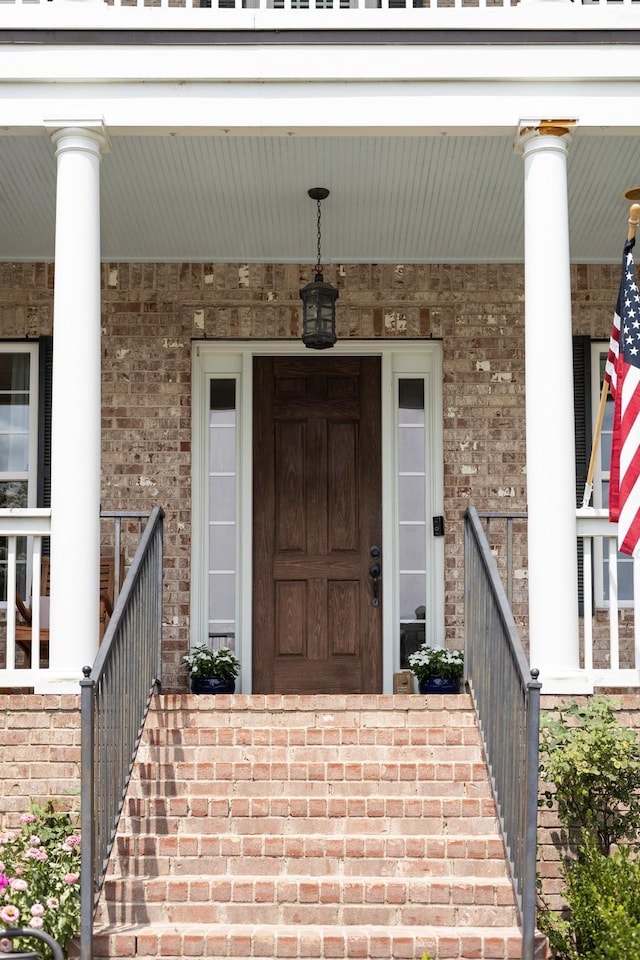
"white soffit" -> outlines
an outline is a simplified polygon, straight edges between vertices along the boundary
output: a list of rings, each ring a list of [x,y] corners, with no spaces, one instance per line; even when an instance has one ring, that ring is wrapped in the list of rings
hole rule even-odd
[[[305,194],[309,186],[329,186],[332,195],[322,204],[322,249],[324,262],[520,262],[523,255],[523,160],[513,151],[513,136],[477,137],[257,137],[115,137],[101,165],[102,251],[104,260],[155,261],[307,262],[315,259],[315,204]],[[572,259],[577,262],[618,262],[626,232],[627,202],[620,197],[625,189],[640,184],[639,143],[635,137],[575,136],[569,152],[570,235]],[[55,156],[48,137],[0,137],[0,261],[53,260],[55,219]]]

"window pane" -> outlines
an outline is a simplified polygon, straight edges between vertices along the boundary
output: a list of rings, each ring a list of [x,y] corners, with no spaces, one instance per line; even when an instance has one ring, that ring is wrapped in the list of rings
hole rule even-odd
[[[209,618],[218,620],[231,621],[235,619],[235,575],[215,573],[209,575]]]
[[[13,353],[0,353],[0,392],[13,392],[17,391],[28,392],[29,386],[30,362],[30,358],[29,354]]]
[[[399,504],[399,516],[400,520],[425,520],[425,477],[411,477],[401,476],[398,480]]]
[[[211,426],[210,431],[210,472],[220,472],[231,473],[235,472],[235,429],[226,426],[218,427]]]
[[[399,379],[399,423],[424,423],[424,381],[421,379],[403,379]]]
[[[213,521],[218,520],[235,521],[236,513],[236,482],[235,477],[212,477],[210,480],[210,517]]]
[[[420,619],[424,618],[424,611],[426,607],[426,591],[425,578],[424,574],[400,574],[400,620],[407,620]]]
[[[28,506],[28,486],[27,481],[19,481],[0,481],[0,508],[16,508]]]
[[[211,423],[220,424],[235,424],[236,416],[236,383],[234,379],[216,379],[211,381],[210,388],[210,399]]]
[[[426,570],[426,529],[423,524],[415,525],[402,524],[399,528],[399,557],[401,570]]]
[[[212,524],[210,528],[210,542],[209,553],[211,569],[224,569],[231,570],[236,568],[236,529],[235,524],[226,524],[222,525]]]
[[[424,472],[425,468],[424,427],[420,425],[415,427],[399,427],[399,461],[398,465],[401,472]]]

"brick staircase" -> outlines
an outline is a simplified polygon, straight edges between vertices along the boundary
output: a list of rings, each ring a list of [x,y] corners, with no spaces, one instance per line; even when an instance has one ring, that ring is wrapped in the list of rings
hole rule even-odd
[[[159,696],[149,714],[97,917],[95,955],[113,957],[316,958],[410,958],[519,959],[521,950],[513,896],[474,716],[468,696],[242,696]]]

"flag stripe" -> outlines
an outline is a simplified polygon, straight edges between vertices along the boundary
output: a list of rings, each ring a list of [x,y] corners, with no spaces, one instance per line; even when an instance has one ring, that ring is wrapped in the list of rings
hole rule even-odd
[[[630,240],[625,244],[619,293],[612,328],[604,378],[608,381],[615,400],[614,411],[610,479],[609,514],[612,521],[618,523],[618,547],[621,552],[632,555],[640,550],[640,297],[636,281],[632,250],[636,240]]]

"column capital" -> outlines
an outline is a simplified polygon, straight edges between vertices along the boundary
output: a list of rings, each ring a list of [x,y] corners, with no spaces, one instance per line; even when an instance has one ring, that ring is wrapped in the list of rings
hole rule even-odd
[[[526,148],[534,142],[541,141],[537,149],[557,149],[559,140],[563,145],[563,150],[567,150],[572,140],[571,131],[579,122],[574,119],[530,120],[520,120],[514,145],[516,153],[524,153]]]
[[[55,147],[60,150],[62,141],[67,141],[67,149],[90,149],[99,154],[109,153],[111,149],[111,144],[107,129],[102,119],[68,120],[52,120],[44,120],[44,125],[48,132]]]

